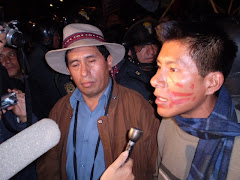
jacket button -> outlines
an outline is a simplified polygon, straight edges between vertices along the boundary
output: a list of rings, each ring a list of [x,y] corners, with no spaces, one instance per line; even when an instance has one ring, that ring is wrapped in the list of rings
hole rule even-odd
[[[138,71],[135,72],[138,76],[142,74]]]
[[[103,120],[99,119],[98,122],[100,124],[104,123],[103,122]]]

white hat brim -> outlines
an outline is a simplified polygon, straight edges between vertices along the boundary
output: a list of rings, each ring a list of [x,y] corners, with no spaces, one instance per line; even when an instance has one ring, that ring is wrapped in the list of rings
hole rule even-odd
[[[113,66],[117,65],[124,57],[125,53],[125,49],[123,45],[115,43],[102,42],[97,40],[89,39],[84,39],[72,43],[66,48],[64,48],[56,50],[52,50],[46,53],[45,57],[47,62],[52,69],[60,73],[64,74],[69,75],[69,71],[68,73],[67,68],[65,61],[65,57],[66,51],[72,49],[81,47],[96,46],[105,45],[108,50],[112,56],[113,58]]]

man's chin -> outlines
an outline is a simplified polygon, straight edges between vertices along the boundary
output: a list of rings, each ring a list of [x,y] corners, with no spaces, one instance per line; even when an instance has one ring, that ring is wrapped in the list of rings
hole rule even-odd
[[[155,60],[156,59],[153,59],[149,60],[145,60],[141,63],[148,63],[149,64],[154,62]]]
[[[177,112],[172,112],[168,109],[159,108],[161,109],[159,109],[158,107],[157,111],[160,116],[166,118],[168,118],[178,115]]]

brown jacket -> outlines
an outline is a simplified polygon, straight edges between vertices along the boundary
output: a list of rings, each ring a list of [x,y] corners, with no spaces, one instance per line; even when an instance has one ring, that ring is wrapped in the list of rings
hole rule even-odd
[[[108,113],[108,116],[103,116],[98,119],[98,129],[104,150],[105,162],[106,168],[114,161],[125,148],[128,141],[127,138],[127,132],[132,126],[143,130],[143,134],[139,141],[136,144],[133,150],[131,157],[134,161],[133,170],[136,180],[144,179],[145,180],[153,179],[152,175],[154,174],[155,166],[157,158],[157,133],[159,125],[159,120],[155,117],[153,108],[140,94],[133,90],[124,87],[114,82],[113,92]],[[57,146],[53,148],[41,157],[37,162],[38,179],[41,180],[55,180],[67,179],[66,170],[66,151],[69,127],[73,113],[73,109],[71,108],[69,99],[72,94],[68,94],[57,102],[57,103],[50,112],[50,118],[56,121],[59,126],[61,133],[61,139]]]

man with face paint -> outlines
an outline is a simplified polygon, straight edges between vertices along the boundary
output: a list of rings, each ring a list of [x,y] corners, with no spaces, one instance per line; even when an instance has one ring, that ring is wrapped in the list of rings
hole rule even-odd
[[[231,98],[224,85],[224,80],[228,75],[237,51],[237,46],[228,36],[214,25],[195,23],[188,24],[178,23],[174,21],[166,21],[159,24],[157,28],[158,38],[163,44],[160,52],[157,58],[158,71],[151,80],[151,84],[155,89],[154,94],[156,98],[157,111],[160,116],[164,117],[161,123],[158,134],[158,144],[159,150],[158,165],[157,169],[158,179],[236,179],[240,177],[240,115],[238,110],[233,106]]]

